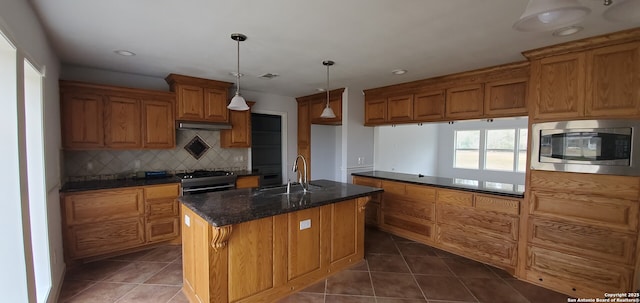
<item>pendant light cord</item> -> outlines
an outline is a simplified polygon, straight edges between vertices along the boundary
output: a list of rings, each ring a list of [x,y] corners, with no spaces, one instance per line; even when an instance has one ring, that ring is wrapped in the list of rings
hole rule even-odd
[[[327,95],[327,101],[326,106],[328,109],[330,105],[329,104],[330,95],[329,90],[329,64],[327,64],[327,85],[326,89]]]
[[[240,74],[239,70],[240,62],[240,56],[239,47],[240,41],[238,38],[237,43],[237,72],[236,76],[237,80],[237,86],[236,95],[239,95],[240,85],[240,80],[239,82]]]

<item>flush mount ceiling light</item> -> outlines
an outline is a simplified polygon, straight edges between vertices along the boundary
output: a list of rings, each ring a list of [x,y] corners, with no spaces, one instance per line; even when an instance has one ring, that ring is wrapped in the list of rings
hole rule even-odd
[[[236,111],[242,111],[249,110],[249,106],[247,104],[245,99],[239,94],[240,88],[240,74],[241,76],[240,69],[240,45],[239,47],[241,41],[245,41],[247,38],[244,34],[236,33],[231,34],[231,39],[237,41],[237,62],[236,85],[236,91],[235,95],[227,107],[228,109]]]
[[[513,26],[514,29],[527,32],[540,31],[547,31],[571,25],[579,22],[592,11],[589,8],[582,5],[576,0],[530,0],[524,12],[517,22]]]
[[[323,118],[335,118],[336,116],[332,109],[331,110],[329,102],[330,100],[329,79],[329,67],[335,64],[334,63],[334,62],[330,60],[325,60],[327,61],[323,61],[323,65],[327,66],[327,84],[326,93],[327,95],[326,106],[322,113],[320,117]]]
[[[634,0],[615,0],[611,6],[603,14],[604,19],[615,22],[630,23],[638,22],[640,19],[640,1]],[[609,2],[605,2],[605,6],[612,4]]]
[[[114,54],[115,53],[119,55],[126,56],[135,56],[136,54],[130,51],[124,50],[114,50]]]
[[[565,27],[554,31],[552,34],[554,36],[560,37],[574,34],[583,30],[583,27],[577,26],[568,26],[570,27]]]
[[[408,70],[400,69],[396,69],[390,72],[395,75],[402,75],[408,72],[406,71]]]

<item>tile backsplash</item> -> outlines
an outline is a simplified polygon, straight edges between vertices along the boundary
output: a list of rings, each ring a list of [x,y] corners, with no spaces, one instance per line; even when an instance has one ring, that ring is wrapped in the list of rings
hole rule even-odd
[[[102,150],[80,151],[64,151],[64,176],[66,180],[90,176],[102,176],[117,175],[115,177],[131,175],[138,171],[156,171],[161,170],[178,171],[206,169],[244,170],[248,168],[248,150],[244,148],[220,148],[220,131],[196,130],[177,130],[176,137],[176,148],[169,150]],[[211,147],[198,159],[194,158],[184,147],[197,135]]]

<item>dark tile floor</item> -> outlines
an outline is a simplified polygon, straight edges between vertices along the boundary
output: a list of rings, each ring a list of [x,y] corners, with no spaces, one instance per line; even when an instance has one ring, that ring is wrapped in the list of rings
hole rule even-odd
[[[474,302],[493,303],[544,303],[567,302],[567,296],[517,280],[501,270],[424,245],[372,229],[367,229],[365,246],[366,260],[347,270],[338,273],[280,301],[280,303],[316,303],[354,302],[401,303],[427,302],[432,303]],[[181,291],[182,281],[181,246],[163,246],[149,250],[86,264],[67,272],[58,302],[124,303],[129,302],[188,302]]]

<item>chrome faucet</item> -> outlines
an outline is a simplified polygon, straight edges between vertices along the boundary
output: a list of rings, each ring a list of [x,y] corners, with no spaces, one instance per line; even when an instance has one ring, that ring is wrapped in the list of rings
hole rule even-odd
[[[308,192],[308,188],[307,169],[307,162],[303,155],[299,154],[298,154],[293,164],[293,173],[298,172],[298,159],[302,157],[303,165],[303,170],[302,174],[299,174],[298,181],[301,185],[303,189],[303,192]]]

